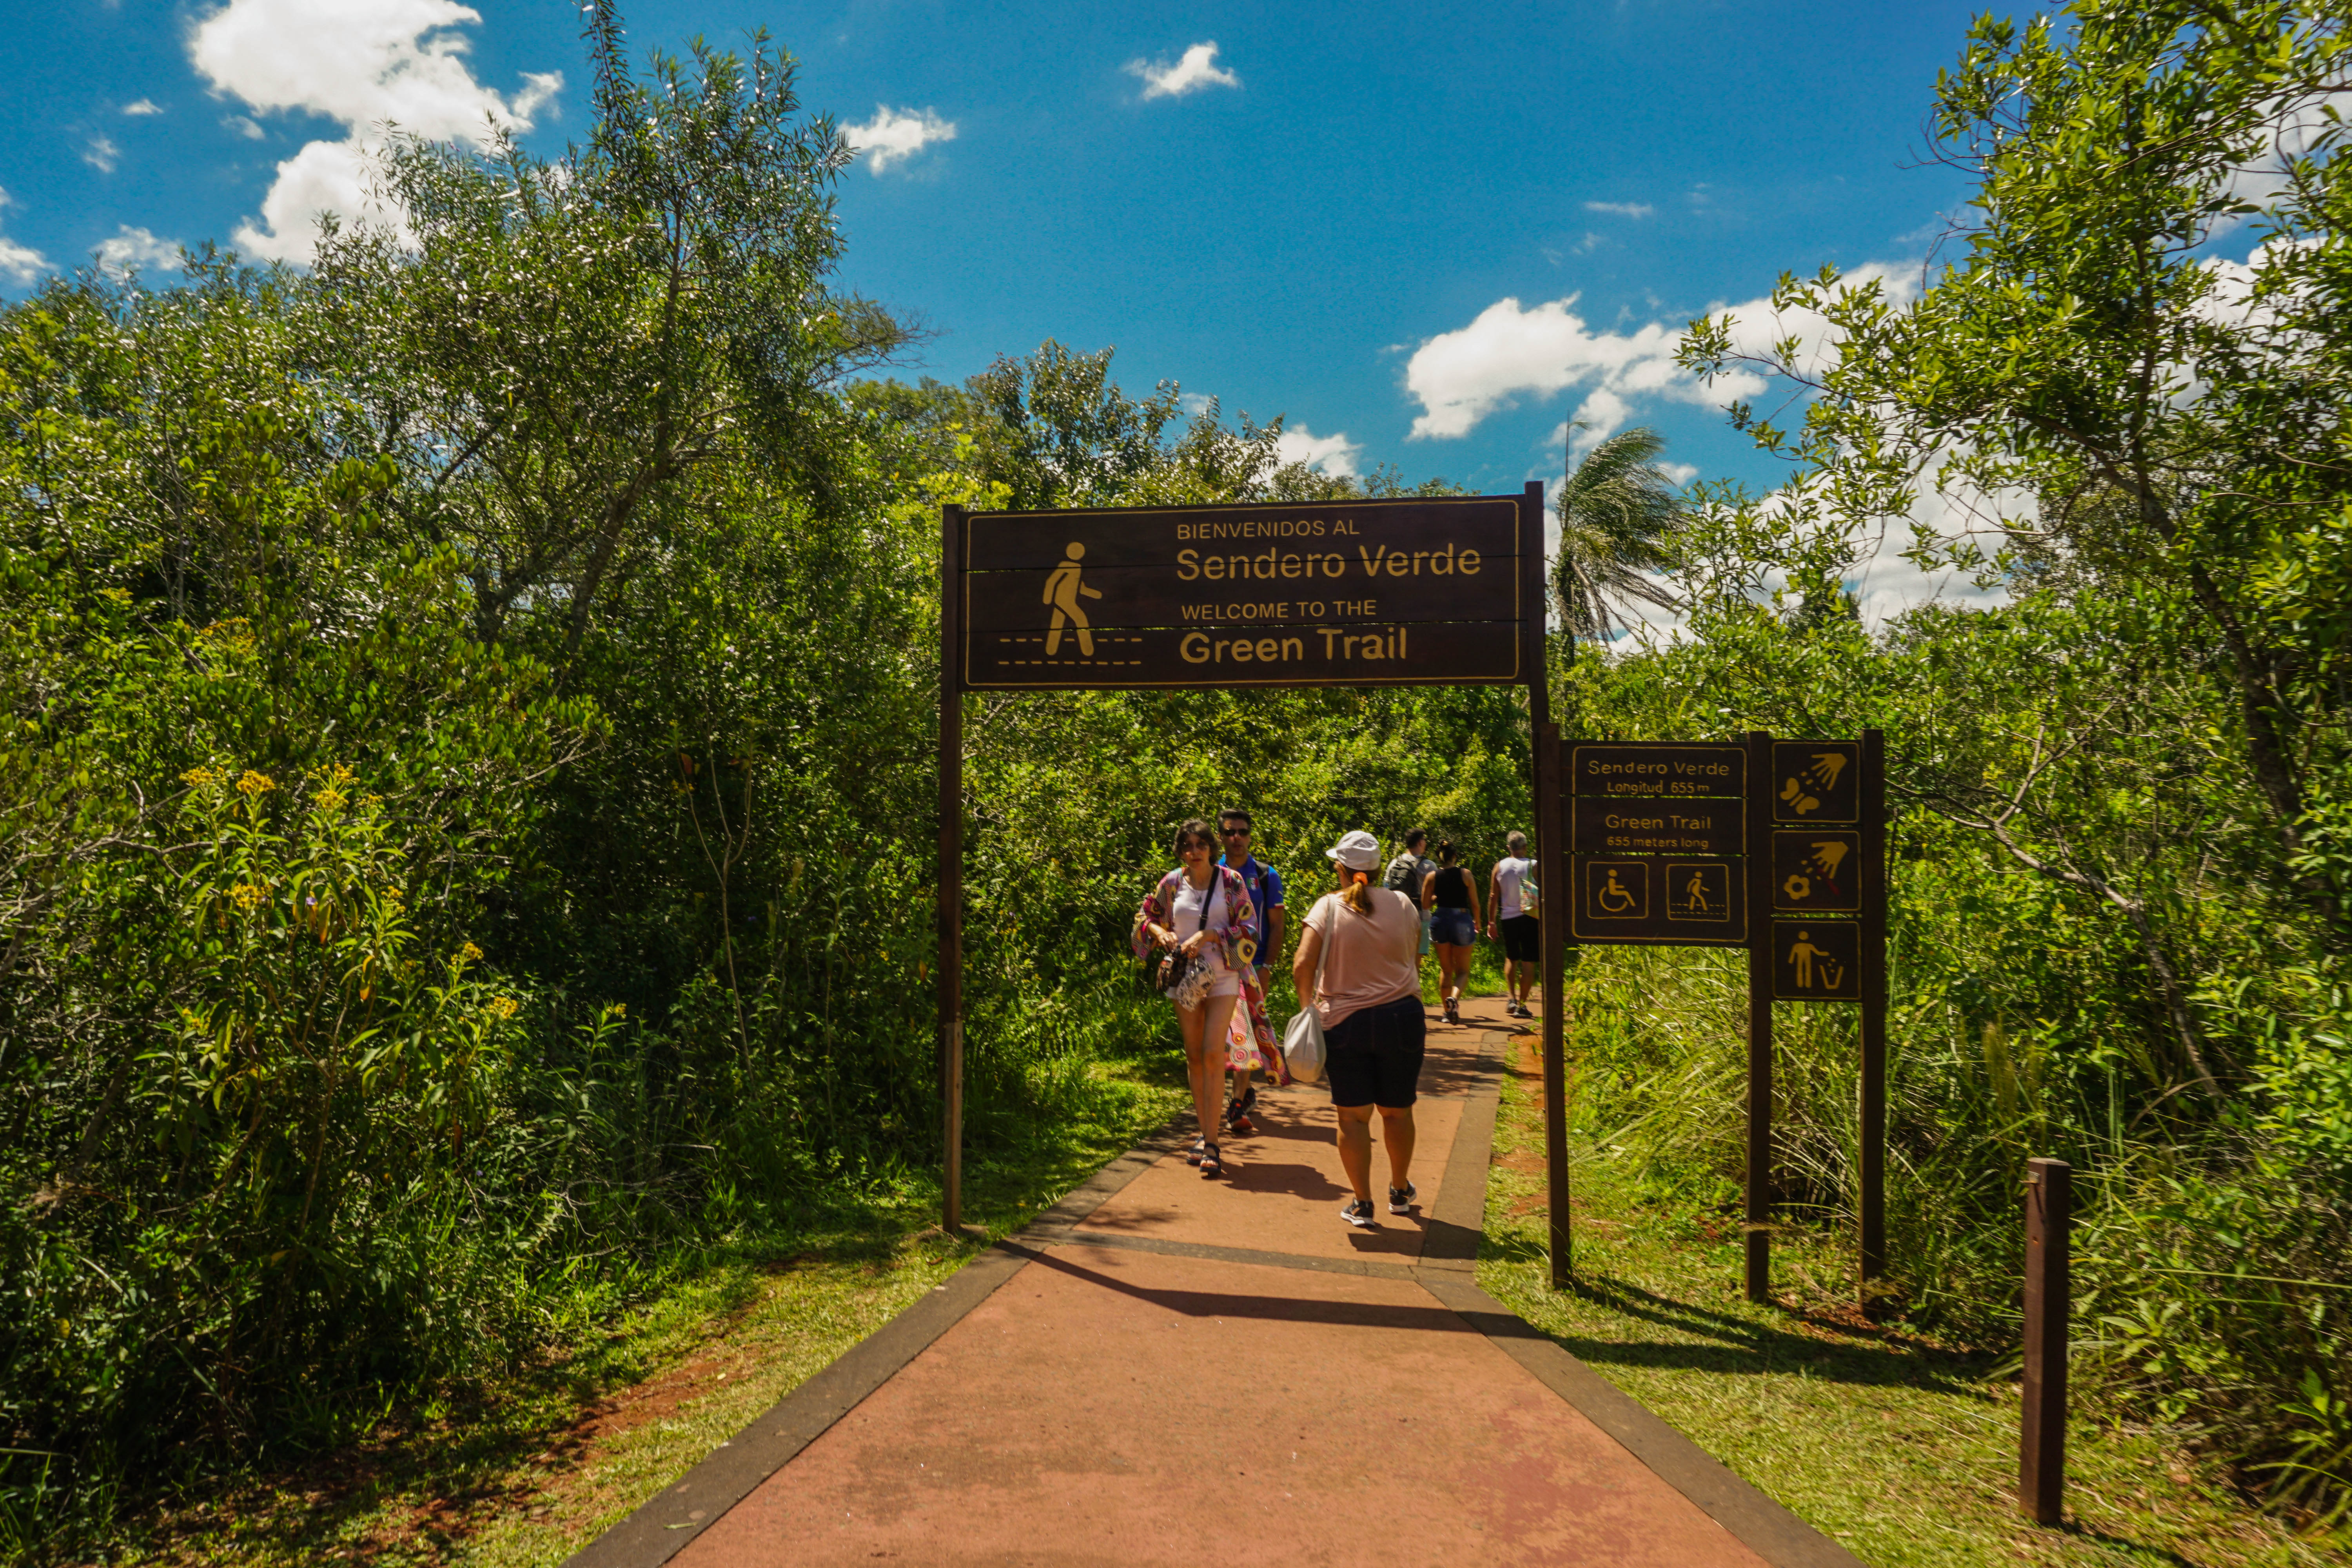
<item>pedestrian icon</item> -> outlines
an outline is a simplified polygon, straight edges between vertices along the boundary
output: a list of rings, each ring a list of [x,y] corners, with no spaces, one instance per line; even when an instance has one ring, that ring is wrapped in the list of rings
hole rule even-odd
[[[1066,625],[1074,625],[1079,651],[1084,658],[1093,658],[1094,647],[1089,619],[1078,602],[1080,596],[1099,599],[1102,592],[1082,584],[1080,563],[1087,549],[1083,542],[1072,542],[1066,545],[1066,559],[1050,573],[1040,601],[1054,607],[1045,645],[1047,656],[1057,654]]]
[[[1665,882],[1668,893],[1666,913],[1669,921],[1726,922],[1732,919],[1732,875],[1729,862],[1684,863],[1669,862],[1665,868]]]

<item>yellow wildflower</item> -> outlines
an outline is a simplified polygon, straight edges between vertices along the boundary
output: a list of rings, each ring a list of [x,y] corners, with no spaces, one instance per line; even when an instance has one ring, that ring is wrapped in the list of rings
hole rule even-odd
[[[478,962],[483,958],[483,951],[469,940],[463,943],[458,955],[461,961],[471,963]]]
[[[239,793],[250,798],[256,798],[277,788],[273,780],[257,772],[248,770],[239,779],[236,787]]]
[[[214,782],[215,775],[210,768],[199,766],[184,772],[180,776],[181,782],[194,787],[202,787]]]
[[[346,804],[348,797],[341,791],[330,787],[319,791],[315,798],[320,808],[331,811],[339,809]]]
[[[512,997],[499,996],[492,999],[488,1005],[488,1010],[495,1016],[502,1020],[511,1019],[519,1011],[519,1005]]]
[[[266,889],[260,886],[240,883],[231,889],[229,896],[242,912],[251,913],[266,897]]]
[[[614,1003],[610,1009],[612,1015],[616,1017],[626,1017],[626,1004]]]

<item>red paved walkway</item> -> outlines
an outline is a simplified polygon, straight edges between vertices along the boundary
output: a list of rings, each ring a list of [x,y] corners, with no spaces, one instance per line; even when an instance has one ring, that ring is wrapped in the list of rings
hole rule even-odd
[[[719,1455],[579,1560],[725,1568],[852,1563],[1065,1564],[1559,1563],[1678,1568],[1852,1561],[1760,1500],[1557,1350],[1502,1314],[1470,1281],[1505,1022],[1489,1001],[1470,1010],[1483,1027],[1433,1028],[1414,1166],[1420,1209],[1361,1233],[1338,1217],[1343,1189],[1326,1091],[1309,1088],[1263,1097],[1262,1133],[1231,1144],[1230,1179],[1207,1183],[1173,1153],[1148,1167],[1078,1222],[1034,1231],[996,1284],[871,1391],[805,1391],[747,1430],[739,1445],[802,1422],[815,1436],[764,1479],[727,1488]],[[1445,1193],[1457,1128],[1468,1131],[1451,1203]],[[1600,1419],[1678,1479],[1673,1485],[1595,1422]],[[1717,1517],[1737,1521],[1770,1556],[1744,1545]]]

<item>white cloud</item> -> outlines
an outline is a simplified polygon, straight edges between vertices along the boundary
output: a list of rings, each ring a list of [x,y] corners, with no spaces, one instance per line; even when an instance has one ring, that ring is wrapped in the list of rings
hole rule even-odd
[[[83,161],[104,174],[112,174],[119,164],[120,148],[105,136],[92,136],[86,144],[82,155]]]
[[[41,252],[12,241],[4,234],[0,234],[0,272],[19,286],[30,286],[51,269],[51,265]],[[0,211],[15,204],[5,189],[0,187]]]
[[[868,155],[868,170],[878,177],[894,163],[908,160],[928,144],[952,140],[957,136],[957,126],[929,110],[893,109],[878,103],[873,119],[863,123],[842,126],[842,134],[856,153]]]
[[[1236,89],[1241,85],[1235,73],[1214,64],[1220,47],[1213,40],[1192,45],[1174,64],[1153,63],[1138,58],[1122,68],[1145,81],[1142,98],[1178,97],[1215,85]]]
[[[350,133],[346,141],[314,141],[278,166],[278,178],[262,203],[261,224],[240,226],[236,240],[248,253],[269,259],[306,260],[316,244],[321,211],[357,220],[396,223],[399,216],[367,199],[366,165],[388,126],[425,138],[487,141],[492,125],[525,132],[562,85],[560,73],[526,73],[511,100],[475,80],[466,58],[470,40],[454,29],[481,21],[478,12],[454,0],[348,0],[331,7],[308,0],[229,0],[197,26],[188,46],[193,65],[214,87],[258,110],[303,110],[340,121]]]
[[[1654,215],[1654,207],[1649,204],[1588,201],[1583,204],[1584,209],[1591,212],[1609,214],[1637,219],[1646,218]]]
[[[19,286],[30,286],[52,268],[45,256],[37,250],[18,244],[0,234],[0,275],[5,275]]]
[[[1350,442],[1342,431],[1327,437],[1316,437],[1304,424],[1286,426],[1277,437],[1276,452],[1283,464],[1303,463],[1311,468],[1336,477],[1352,477],[1360,471],[1355,464],[1362,450],[1361,443]]]
[[[161,238],[147,228],[121,225],[116,235],[100,242],[94,249],[100,269],[118,278],[128,275],[132,269],[178,266],[180,247],[178,242]]]
[[[231,130],[249,140],[264,140],[268,133],[258,123],[249,117],[241,115],[226,117],[222,122],[224,128]]]
[[[151,100],[143,99],[123,106],[121,113],[129,117],[146,117],[162,115],[165,110]]]
[[[1673,358],[1685,325],[1655,321],[1627,332],[1595,331],[1574,310],[1577,295],[1526,308],[1514,297],[1499,300],[1462,328],[1428,338],[1416,348],[1406,367],[1406,387],[1423,405],[1410,432],[1414,438],[1465,436],[1480,421],[1525,395],[1547,397],[1580,385],[1591,388],[1571,417],[1589,424],[1577,438],[1585,448],[1624,426],[1643,400],[1665,399],[1707,405],[1760,395],[1766,383],[1752,372],[1734,372],[1707,387],[1678,367]],[[1782,336],[1799,337],[1801,361],[1814,362],[1826,345],[1825,322],[1809,311],[1779,316],[1767,297],[1728,308],[1738,320],[1734,342],[1745,353],[1759,353]],[[1916,291],[1917,269],[1872,264],[1847,274],[1849,284],[1877,281],[1894,301],[1907,301]]]

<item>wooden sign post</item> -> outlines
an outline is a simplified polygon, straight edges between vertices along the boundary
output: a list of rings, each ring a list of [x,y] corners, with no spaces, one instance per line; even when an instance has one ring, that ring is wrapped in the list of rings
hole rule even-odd
[[[962,696],[968,691],[1526,683],[1534,736],[1549,730],[1542,484],[1532,481],[1517,496],[982,513],[942,508],[938,960],[939,1051],[945,1126],[944,1225],[960,1230],[964,1045],[961,987]],[[1554,749],[1537,746],[1533,779],[1539,803],[1557,792]],[[1559,1055],[1556,962],[1547,966],[1547,1057]]]
[[[1874,729],[1857,741],[1789,741],[1753,731],[1737,744],[1570,742],[1565,748],[1568,824],[1557,872],[1573,902],[1570,933],[1581,942],[1744,947],[1748,977],[1748,1121],[1743,1237],[1746,1294],[1758,1302],[1769,1299],[1772,1188],[1773,1004],[1780,1000],[1862,1004],[1857,1203],[1860,1292],[1866,1306],[1885,1268],[1884,1156],[1885,1113],[1885,870],[1883,740]]]

